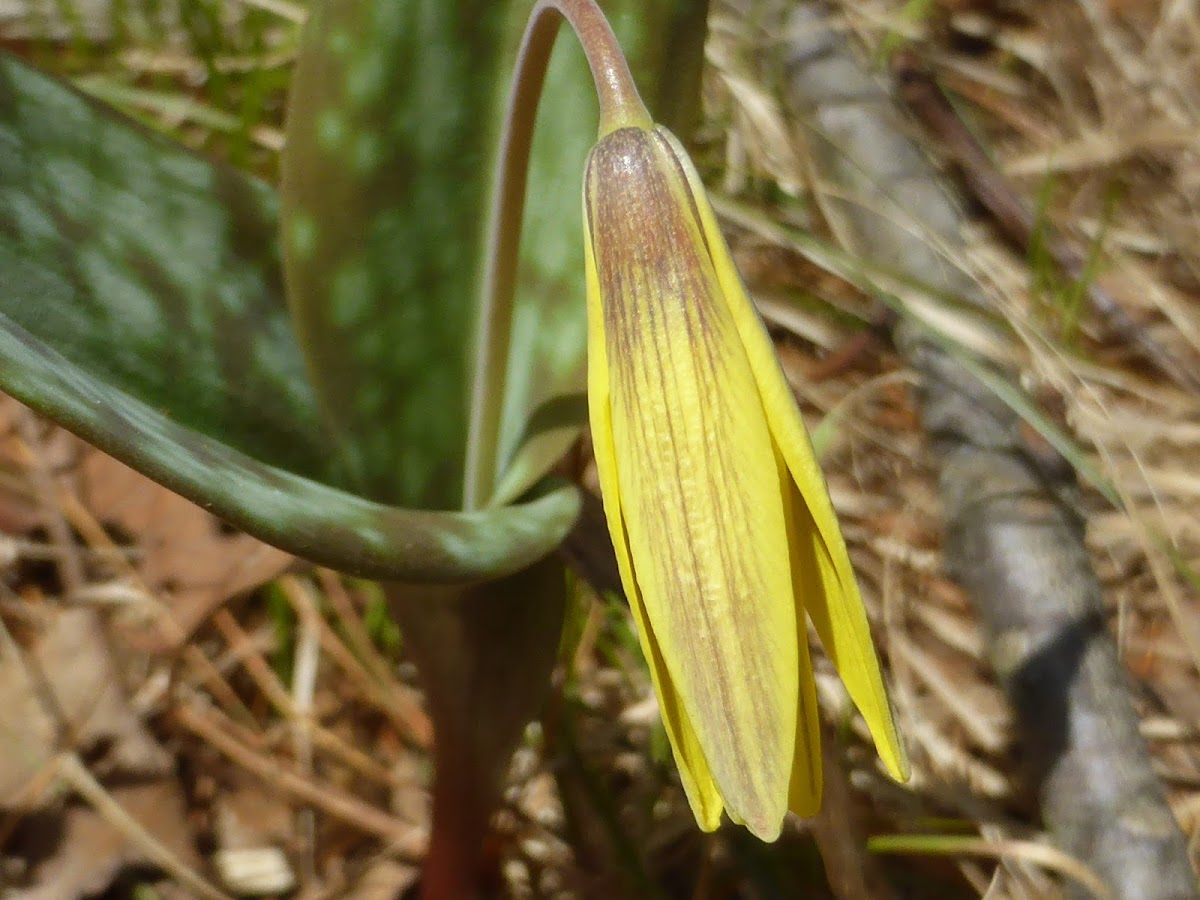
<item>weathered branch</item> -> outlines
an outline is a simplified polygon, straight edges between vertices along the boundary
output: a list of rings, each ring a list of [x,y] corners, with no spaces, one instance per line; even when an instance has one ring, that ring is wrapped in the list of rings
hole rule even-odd
[[[1196,897],[1196,887],[1184,840],[1153,771],[1129,696],[1127,679],[1106,626],[1101,590],[1084,546],[1074,480],[1066,468],[1040,466],[1021,436],[1019,417],[912,319],[903,317],[893,332],[897,347],[920,376],[923,425],[939,470],[940,491],[946,519],[945,556],[952,575],[967,589],[982,620],[993,665],[1010,698],[1046,823],[1062,848],[1084,861],[1111,884],[1116,897],[1138,900]],[[961,245],[962,216],[944,194],[936,173],[909,137],[910,131],[887,90],[869,74],[842,34],[829,25],[821,7],[807,3],[791,16],[784,62],[789,104],[806,135],[819,180],[838,185],[837,195],[822,200],[837,215],[843,235],[862,256],[928,283],[936,290],[984,303],[977,285],[936,250],[922,232],[944,247]]]

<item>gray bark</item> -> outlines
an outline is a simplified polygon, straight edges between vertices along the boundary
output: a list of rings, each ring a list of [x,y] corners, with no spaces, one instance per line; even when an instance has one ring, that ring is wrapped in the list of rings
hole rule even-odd
[[[946,525],[944,556],[951,575],[967,589],[985,629],[991,662],[1008,695],[1044,820],[1060,847],[1085,862],[1112,886],[1115,897],[1139,900],[1197,897],[1196,884],[1183,836],[1169,808],[1141,738],[1125,672],[1107,627],[1101,590],[1087,553],[1073,474],[1067,466],[1047,464],[1046,451],[1023,438],[1018,416],[906,315],[894,327],[895,344],[919,377],[922,421],[937,468]],[[985,304],[977,284],[938,254],[917,230],[896,225],[914,221],[944,246],[961,245],[962,216],[944,193],[937,174],[908,135],[912,133],[885,86],[872,77],[844,35],[829,25],[820,6],[806,3],[789,20],[783,63],[789,110],[805,133],[817,178],[839,186],[838,198],[825,198],[851,248],[874,263],[893,268],[947,293]]]

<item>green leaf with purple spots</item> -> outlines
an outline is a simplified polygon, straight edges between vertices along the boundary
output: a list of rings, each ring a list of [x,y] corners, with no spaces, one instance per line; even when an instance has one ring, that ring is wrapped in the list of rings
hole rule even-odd
[[[269,187],[232,169],[210,163],[10,57],[0,56],[0,310],[9,322],[58,351],[86,373],[136,397],[188,428],[215,435],[238,450],[303,475],[325,476],[328,443],[321,432],[316,405],[283,304],[277,243],[277,200]]]
[[[524,505],[474,514],[415,511],[380,505],[335,488],[326,464],[330,454],[282,299],[276,237],[276,201],[271,189],[230,169],[212,165],[12,58],[0,56],[0,388],[147,475],[245,530],[293,553],[351,573],[421,582],[472,582],[509,575],[543,557],[559,543],[577,515],[579,499],[574,488],[560,487]]]
[[[576,489],[562,486],[526,504],[474,513],[416,511],[381,505],[255,459],[210,436],[186,428],[177,421],[71,362],[0,313],[0,387],[139,471],[253,535],[297,555],[352,574],[420,583],[467,583],[510,575],[546,556],[561,542],[577,517],[580,501]]]

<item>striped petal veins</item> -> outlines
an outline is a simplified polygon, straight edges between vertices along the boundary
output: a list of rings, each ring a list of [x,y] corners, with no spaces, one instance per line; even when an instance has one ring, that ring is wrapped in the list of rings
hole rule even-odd
[[[612,530],[623,532],[623,576],[658,683],[669,682],[679,707],[667,720],[672,745],[695,743],[691,779],[713,784],[730,814],[764,837],[776,836],[786,808],[796,730],[798,670],[797,626],[780,472],[756,383],[733,320],[724,302],[685,176],[671,147],[655,132],[631,128],[613,132],[593,152],[588,165],[585,208],[599,303],[612,454],[597,452],[606,476],[605,502]]]
[[[766,841],[778,836],[786,810],[815,813],[820,793],[819,729],[807,641],[806,608],[856,704],[862,709],[889,771],[902,778],[908,767],[891,717],[862,602],[820,469],[765,330],[745,293],[694,170],[680,144],[664,130],[627,127],[605,134],[589,156],[584,188],[589,336],[589,412],[605,511],[627,594],[687,795],[702,829],[716,829],[723,811]]]

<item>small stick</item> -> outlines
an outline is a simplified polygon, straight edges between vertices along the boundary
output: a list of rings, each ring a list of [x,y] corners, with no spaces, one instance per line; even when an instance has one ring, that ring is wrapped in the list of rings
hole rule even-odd
[[[538,106],[555,38],[563,20],[575,31],[587,59],[599,100],[599,137],[625,126],[652,127],[653,123],[641,99],[618,42],[595,0],[539,0],[531,13],[518,53],[507,111],[504,118],[488,230],[488,243],[477,345],[480,351],[473,382],[464,492],[464,509],[478,509],[487,503],[493,491],[496,448],[504,391],[504,375],[508,357],[528,170]]]
[[[149,859],[158,865],[195,896],[209,900],[229,900],[228,895],[215,888],[182,861],[124,809],[94,778],[76,754],[67,752],[57,757],[57,774],[100,815],[120,832]]]
[[[427,838],[422,830],[382,812],[378,808],[332,786],[311,780],[289,767],[280,765],[277,759],[259,753],[230,736],[227,722],[214,710],[203,713],[180,704],[172,713],[177,723],[237,765],[295,800],[319,810],[331,817],[390,842],[398,856],[411,862],[424,856]]]
[[[921,122],[948,146],[968,187],[993,217],[1003,237],[1022,248],[1028,250],[1037,226],[1035,215],[1020,198],[1014,187],[995,165],[948,100],[935,79],[910,50],[895,55],[893,66],[898,85],[898,95]],[[1136,347],[1144,359],[1182,387],[1200,393],[1200,375],[1180,362],[1129,315],[1113,295],[1093,280],[1087,280],[1085,287],[1089,303],[1106,321],[1111,330],[1121,339]],[[1084,281],[1086,266],[1084,254],[1061,236],[1050,234],[1045,244],[1053,261],[1070,279]]]

